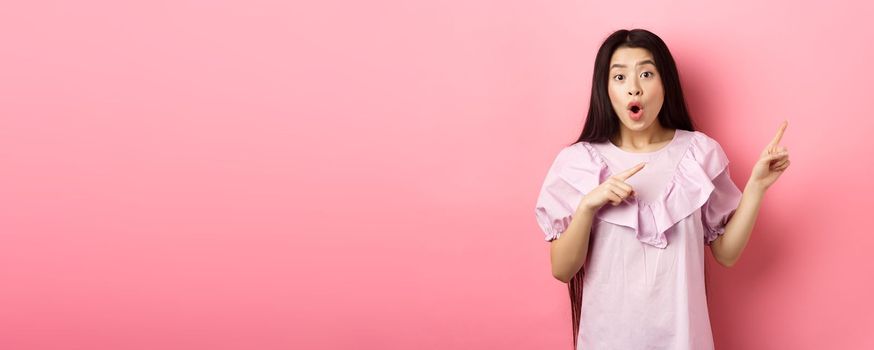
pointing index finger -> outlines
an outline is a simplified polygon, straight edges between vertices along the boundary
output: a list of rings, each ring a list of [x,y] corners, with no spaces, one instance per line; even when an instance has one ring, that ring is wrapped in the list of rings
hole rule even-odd
[[[788,121],[784,121],[781,125],[776,135],[772,141],[770,146],[774,146],[778,145],[784,133],[784,132],[788,125]]]
[[[646,164],[646,162],[642,162],[629,169],[628,169],[621,173],[615,176],[619,179],[625,181],[626,180],[641,170]]]

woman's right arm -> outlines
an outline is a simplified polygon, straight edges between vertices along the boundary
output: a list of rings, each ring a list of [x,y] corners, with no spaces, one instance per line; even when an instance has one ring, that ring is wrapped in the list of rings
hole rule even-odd
[[[582,268],[588,253],[590,233],[595,214],[605,203],[610,203],[614,206],[621,204],[626,198],[634,194],[633,188],[624,181],[645,167],[645,162],[639,164],[619,174],[612,176],[584,196],[580,201],[566,229],[558,238],[551,241],[550,255],[553,277],[566,283]]]
[[[550,252],[552,271],[554,277],[559,280],[566,283],[571,279],[582,266],[587,257],[591,228],[594,218],[595,210],[581,204],[575,212],[571,221],[567,228],[561,236],[551,242]]]

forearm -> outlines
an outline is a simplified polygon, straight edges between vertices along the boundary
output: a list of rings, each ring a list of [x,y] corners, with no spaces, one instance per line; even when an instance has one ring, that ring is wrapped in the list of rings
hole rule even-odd
[[[741,200],[735,212],[727,224],[723,235],[718,239],[713,242],[712,252],[719,263],[727,267],[733,266],[739,258],[749,239],[757,218],[760,206],[766,190],[759,185],[748,182],[744,189]]]
[[[559,238],[551,242],[550,253],[552,270],[554,277],[566,283],[578,272],[586,259],[588,248],[588,244],[595,211],[589,208],[583,206],[579,206],[566,230],[561,234]]]

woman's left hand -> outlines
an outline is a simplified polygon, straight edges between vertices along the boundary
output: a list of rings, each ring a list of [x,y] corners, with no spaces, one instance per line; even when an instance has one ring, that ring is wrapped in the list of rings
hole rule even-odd
[[[790,164],[788,150],[787,148],[779,145],[781,139],[785,130],[788,125],[788,121],[784,121],[780,127],[775,137],[762,152],[759,159],[754,166],[749,181],[750,184],[763,191],[767,190],[780,176],[786,170]]]

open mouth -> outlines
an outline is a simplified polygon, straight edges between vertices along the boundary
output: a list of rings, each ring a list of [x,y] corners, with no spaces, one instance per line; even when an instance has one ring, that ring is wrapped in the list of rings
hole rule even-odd
[[[642,117],[642,108],[639,101],[632,101],[627,105],[629,112],[629,117],[634,120],[636,121],[641,119]]]

